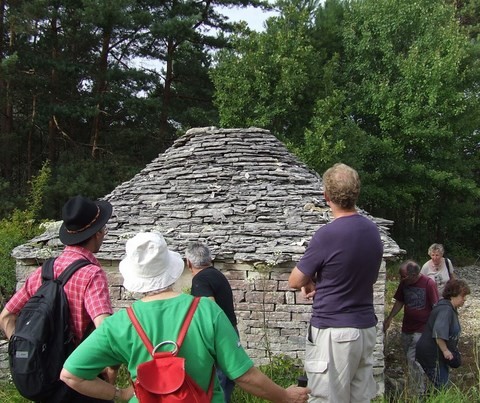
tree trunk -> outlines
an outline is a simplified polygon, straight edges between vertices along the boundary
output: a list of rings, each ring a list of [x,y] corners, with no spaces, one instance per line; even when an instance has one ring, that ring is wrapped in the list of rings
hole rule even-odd
[[[28,135],[27,148],[27,177],[30,178],[32,177],[32,155],[33,137],[35,124],[36,112],[36,95],[32,95],[32,103],[31,122],[29,131]]]
[[[10,150],[10,142],[13,126],[13,106],[11,100],[11,93],[10,82],[8,78],[0,76],[0,131],[1,159],[0,172],[2,176],[7,178],[12,176],[12,168],[11,153],[6,150]],[[0,0],[0,64],[4,60],[3,56],[6,52],[6,49],[13,46],[13,37],[14,33],[10,31],[10,40],[7,45],[8,36],[6,34],[5,16],[6,0]]]
[[[103,120],[103,107],[104,109],[103,101],[104,95],[107,90],[108,86],[107,78],[109,49],[110,45],[112,30],[109,28],[104,30],[102,44],[102,51],[100,56],[96,90],[97,103],[96,108],[96,113],[93,120],[91,144],[92,148],[91,154],[93,158],[98,158],[99,154],[99,141]]]
[[[58,76],[56,68],[56,63],[58,59],[58,32],[57,19],[52,17],[51,24],[52,46],[51,50],[52,64],[53,66],[51,70],[50,81],[51,93],[50,100],[52,107],[57,103],[58,83]],[[48,132],[48,157],[51,162],[56,161],[56,143],[58,130],[56,120],[54,115],[49,117]]]
[[[176,49],[176,45],[170,38],[167,46],[166,69],[166,74],[165,79],[163,96],[162,103],[162,108],[160,118],[159,131],[159,135],[162,140],[167,144],[169,124],[168,123],[170,103],[172,94],[172,84],[174,80],[173,66],[173,62],[174,54]]]

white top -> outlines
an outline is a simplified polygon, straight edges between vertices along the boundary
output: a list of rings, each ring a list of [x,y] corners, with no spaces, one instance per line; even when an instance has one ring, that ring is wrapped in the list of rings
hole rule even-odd
[[[450,278],[445,261],[445,258],[442,258],[438,271],[434,266],[432,260],[427,261],[423,266],[421,270],[421,274],[423,274],[433,279],[436,283],[439,295],[439,298],[442,298],[443,291],[446,283]],[[451,274],[454,272],[453,266],[450,260],[448,260]]]

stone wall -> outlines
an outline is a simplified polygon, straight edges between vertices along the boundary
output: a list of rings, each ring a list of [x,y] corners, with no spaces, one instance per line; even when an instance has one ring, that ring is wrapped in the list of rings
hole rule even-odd
[[[229,280],[233,290],[236,312],[239,322],[238,327],[242,343],[249,355],[257,365],[268,363],[268,353],[281,354],[304,361],[305,334],[311,311],[311,302],[302,298],[300,293],[291,290],[288,286],[288,280],[293,264],[286,264],[272,268],[267,265],[253,265],[231,261],[216,261],[215,266],[223,272]],[[379,394],[384,394],[384,364],[382,323],[384,315],[385,264],[382,264],[379,277],[375,287],[375,310],[380,323],[377,327],[377,343],[374,354],[374,371]],[[113,305],[117,309],[127,306],[136,298],[141,296],[127,292],[122,286],[122,280],[116,261],[100,261],[107,273]],[[35,266],[34,260],[17,262],[17,277],[20,285]],[[0,379],[8,376],[8,360],[6,354],[7,343],[0,341]],[[175,286],[178,291],[189,292],[192,277],[187,269]]]
[[[9,370],[8,355],[8,344],[7,340],[0,340],[0,380],[4,380],[9,379],[10,374]]]

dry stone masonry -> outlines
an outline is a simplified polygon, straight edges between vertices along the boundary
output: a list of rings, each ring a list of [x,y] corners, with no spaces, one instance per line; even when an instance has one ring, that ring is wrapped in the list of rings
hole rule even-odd
[[[182,253],[190,240],[204,241],[209,245],[215,258],[215,266],[226,274],[233,289],[242,343],[257,364],[267,363],[269,354],[283,354],[301,361],[304,352],[305,332],[310,315],[311,303],[303,299],[299,293],[289,289],[287,280],[291,270],[303,254],[310,238],[317,229],[332,220],[331,212],[324,199],[321,177],[309,169],[287,150],[285,146],[266,130],[256,128],[242,129],[199,128],[190,130],[130,180],[120,185],[104,198],[113,204],[113,215],[108,225],[109,231],[101,251],[97,255],[108,275],[113,304],[118,309],[131,303],[132,298],[140,297],[124,291],[117,265],[123,256],[126,239],[141,231],[161,231],[171,249]],[[48,227],[44,234],[15,249],[13,255],[17,261],[17,277],[20,285],[30,271],[49,256],[58,254],[63,249],[57,237],[59,222]],[[392,222],[370,216],[362,210],[358,211],[375,221],[382,234],[385,261],[404,253],[389,236],[388,230]],[[383,334],[379,329],[375,354],[375,372],[379,387],[379,393],[383,393]],[[383,321],[384,310],[385,268],[383,263],[375,289],[376,315]],[[179,290],[188,291],[191,282],[190,273],[185,272],[178,285]]]

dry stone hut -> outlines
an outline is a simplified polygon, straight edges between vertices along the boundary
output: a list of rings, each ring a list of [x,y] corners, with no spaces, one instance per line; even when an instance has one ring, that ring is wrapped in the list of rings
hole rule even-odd
[[[108,272],[112,298],[116,307],[126,306],[132,296],[125,292],[117,267],[124,254],[125,240],[139,231],[159,230],[164,235],[170,248],[181,253],[190,240],[203,240],[211,247],[215,260],[215,266],[226,274],[232,286],[242,342],[258,365],[267,362],[269,353],[287,355],[302,360],[305,342],[304,335],[310,315],[311,305],[288,287],[287,280],[291,270],[302,255],[309,240],[318,227],[329,222],[332,218],[329,208],[325,203],[321,178],[298,160],[268,131],[256,128],[242,129],[201,128],[190,130],[129,181],[118,186],[104,198],[112,203],[114,211],[103,248],[97,255]],[[20,283],[31,270],[48,256],[57,254],[62,248],[57,237],[58,226],[30,242],[15,249],[13,254],[17,261],[17,273]],[[384,259],[391,259],[402,252],[388,234],[389,221],[368,216],[379,226],[385,249]],[[384,263],[375,290],[376,309],[379,320],[383,320],[384,310],[385,267]],[[379,329],[375,360],[379,392],[383,393],[383,334]],[[182,278],[181,289],[188,288],[191,280],[188,271]]]

